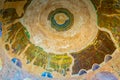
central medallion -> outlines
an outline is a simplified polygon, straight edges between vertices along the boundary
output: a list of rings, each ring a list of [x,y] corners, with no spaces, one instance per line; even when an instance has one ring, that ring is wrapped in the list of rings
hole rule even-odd
[[[63,13],[59,13],[55,15],[54,18],[57,24],[62,25],[68,20],[69,20],[68,16]]]
[[[51,26],[51,27],[55,29],[57,31],[65,31],[69,29],[70,29],[73,24],[74,18],[72,13],[68,10],[64,8],[60,8],[56,9],[54,11],[50,12],[49,16],[48,17],[49,22],[50,20]]]

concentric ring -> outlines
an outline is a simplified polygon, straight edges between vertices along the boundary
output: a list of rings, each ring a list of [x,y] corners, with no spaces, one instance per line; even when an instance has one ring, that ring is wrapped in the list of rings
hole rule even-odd
[[[69,29],[70,29],[73,24],[74,18],[72,13],[66,9],[62,8],[59,8],[51,12],[50,13],[48,16],[48,21],[49,19],[51,23],[51,27],[55,29],[57,31],[65,31]]]
[[[59,0],[61,1],[49,0],[50,1],[45,1],[42,5],[40,1],[33,1],[31,5],[28,8],[26,12],[26,13],[21,21],[22,24],[25,25],[26,25],[26,27],[30,33],[31,37],[31,42],[38,46],[42,47],[45,51],[49,53],[62,54],[66,53],[77,52],[86,47],[94,39],[97,34],[98,30],[96,26],[97,23],[95,22],[97,21],[95,16],[96,16],[93,5],[92,5],[90,1],[85,1],[79,0],[75,1],[69,0],[71,1],[65,0],[67,1]],[[69,26],[71,27],[69,30],[65,31],[59,31],[55,30],[58,28],[63,30],[69,27],[64,28],[60,28],[56,27],[56,29],[52,28],[51,25],[51,21],[48,19],[49,15],[52,11],[56,11],[56,9],[60,10],[61,12],[60,7],[62,10],[62,12],[67,10],[68,13],[71,12],[69,15],[67,15],[70,21],[70,22]],[[70,19],[69,16],[71,14],[73,14],[74,19],[71,17]],[[67,5],[65,4],[69,4],[69,6]],[[30,16],[32,17],[27,17]],[[22,21],[23,20],[25,21]]]

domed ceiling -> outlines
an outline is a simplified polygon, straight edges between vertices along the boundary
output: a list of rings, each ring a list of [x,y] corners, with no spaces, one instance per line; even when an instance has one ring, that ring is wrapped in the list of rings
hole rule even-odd
[[[120,18],[120,0],[0,0],[0,46],[0,80],[47,80],[51,79],[58,80],[119,80],[120,76]]]

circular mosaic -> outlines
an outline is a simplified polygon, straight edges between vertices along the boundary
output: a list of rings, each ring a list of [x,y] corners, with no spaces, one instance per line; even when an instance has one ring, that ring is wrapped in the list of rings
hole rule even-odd
[[[109,62],[114,59],[113,53],[118,50],[119,53],[120,47],[120,27],[119,19],[120,21],[119,15],[120,11],[119,4],[120,1],[114,0],[98,0],[98,2],[95,0],[39,0],[28,0],[26,1],[7,0],[3,1],[0,1],[4,3],[0,7],[0,36],[2,41],[1,43],[5,49],[6,55],[10,60],[12,65],[17,66],[18,69],[26,70],[28,73],[36,75],[43,78],[53,78],[78,76],[89,74],[90,71],[94,72],[100,69],[104,64]],[[25,80],[33,79],[34,78],[25,76],[22,78]],[[1,70],[3,66],[0,66],[0,70]],[[16,74],[15,78],[16,80],[17,76]],[[111,4],[109,5],[105,3]],[[116,79],[117,80],[117,76]]]

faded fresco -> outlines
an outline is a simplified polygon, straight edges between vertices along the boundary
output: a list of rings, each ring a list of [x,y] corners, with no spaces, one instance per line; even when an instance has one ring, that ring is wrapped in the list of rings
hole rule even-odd
[[[0,0],[0,80],[57,80],[120,80],[120,0]]]

